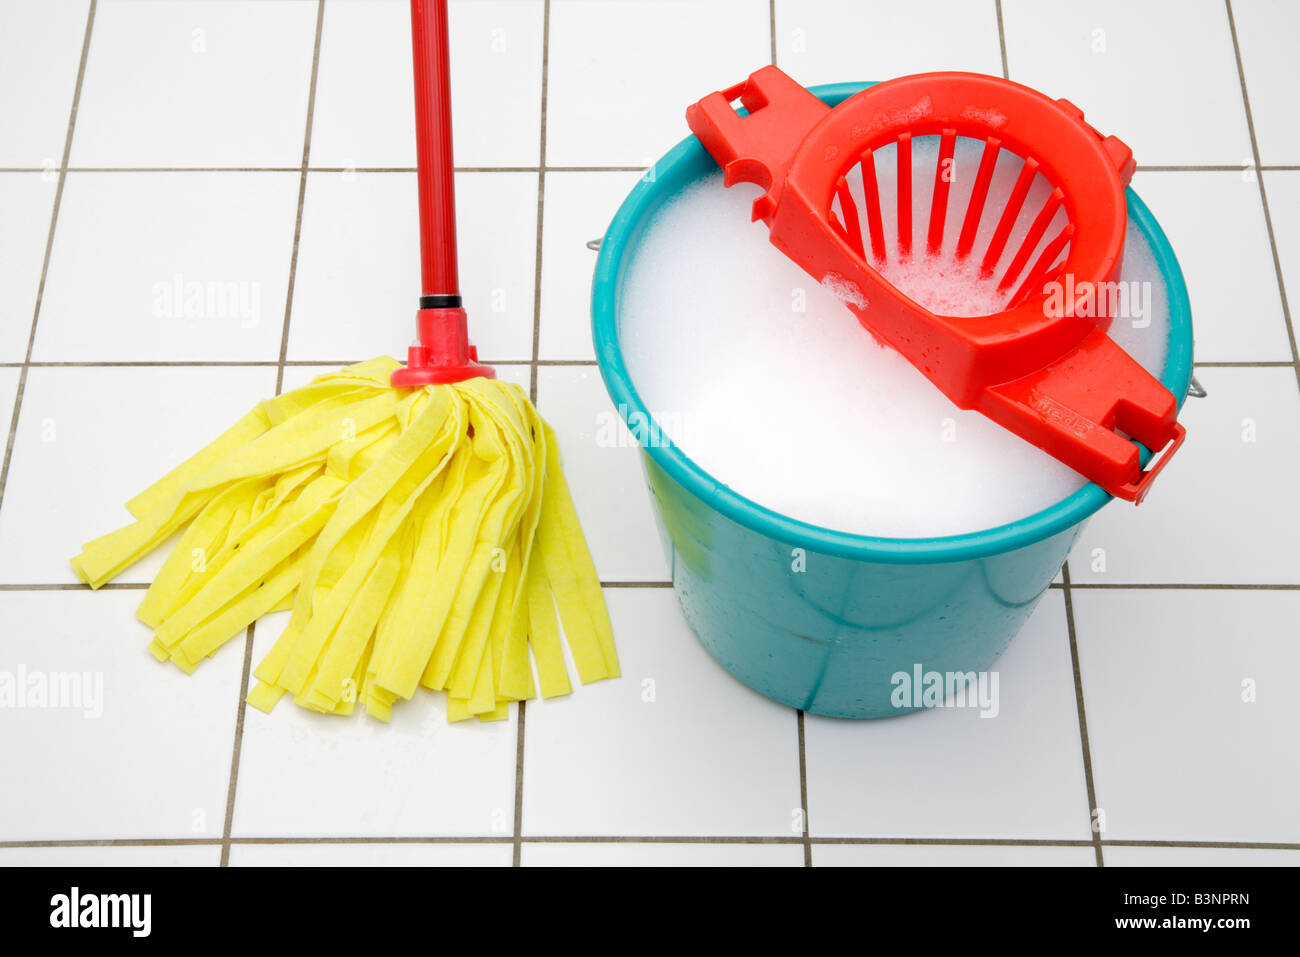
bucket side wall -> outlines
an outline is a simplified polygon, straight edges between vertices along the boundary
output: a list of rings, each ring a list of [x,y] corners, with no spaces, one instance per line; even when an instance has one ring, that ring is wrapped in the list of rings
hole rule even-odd
[[[857,561],[819,553],[796,542],[781,542],[740,525],[699,500],[643,454],[643,463],[677,595],[687,621],[711,655],[743,682],[788,706],[835,717],[878,718],[905,713],[891,701],[894,674],[915,670],[962,673],[987,670],[1017,634],[1059,570],[1082,528],[1082,524],[1028,546],[988,557],[953,563],[891,564]]]

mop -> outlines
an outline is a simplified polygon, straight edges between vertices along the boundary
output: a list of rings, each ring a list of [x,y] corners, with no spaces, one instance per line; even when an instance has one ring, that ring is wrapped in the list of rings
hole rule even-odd
[[[555,434],[519,387],[499,381],[469,343],[457,275],[446,2],[412,1],[423,293],[417,317],[419,338],[404,367],[387,356],[362,362],[261,403],[217,439],[126,504],[135,522],[86,544],[71,565],[95,590],[177,533],[180,537],[137,609],[137,617],[155,633],[148,650],[188,673],[264,614],[292,611],[287,628],[255,669],[248,703],[268,713],[286,692],[300,705],[324,713],[351,714],[359,701],[371,716],[387,721],[398,700],[411,698],[418,687],[446,691],[448,721],[505,719],[511,702],[570,693],[564,640],[583,684],[620,674],[603,593],[561,470]]]

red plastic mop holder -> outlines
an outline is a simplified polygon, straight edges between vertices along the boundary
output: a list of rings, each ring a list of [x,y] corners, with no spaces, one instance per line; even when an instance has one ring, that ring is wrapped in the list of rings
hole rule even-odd
[[[469,344],[467,334],[467,316],[463,307],[420,309],[417,313],[418,342],[408,348],[408,366],[394,371],[390,382],[395,386],[419,387],[424,385],[453,383],[480,376],[490,378],[496,377],[493,369],[478,362],[477,348]]]
[[[855,285],[865,304],[846,303],[862,324],[905,356],[961,409],[975,409],[1057,458],[1116,496],[1139,503],[1184,437],[1174,396],[1106,335],[1110,315],[1093,315],[1111,301],[1098,290],[1118,278],[1126,226],[1124,189],[1134,169],[1131,151],[1115,137],[1104,137],[1084,122],[1080,109],[1004,79],[965,73],[933,73],[899,78],[870,87],[831,109],[777,68],[768,66],[728,90],[712,93],[687,110],[688,125],[724,170],[724,183],[754,182],[766,190],[754,203],[753,218],[769,225],[771,242],[820,282]],[[959,136],[981,141],[985,147],[956,243],[956,257],[970,257],[999,152],[1009,150],[1025,162],[981,263],[986,274],[998,265],[1032,181],[1041,175],[1053,188],[1042,210],[1031,224],[999,285],[1008,287],[1020,280],[1005,312],[963,319],[933,314],[895,288],[867,260],[887,255],[872,155],[889,144],[897,150],[899,202],[897,256],[913,255],[911,140],[921,136],[939,137],[939,160],[925,246],[935,253],[943,243],[950,180],[942,175]],[[845,176],[862,166],[867,228],[865,237]],[[1047,309],[1046,283],[1069,278],[1077,295],[1058,309]],[[1144,473],[1135,441],[1156,452],[1172,446]],[[1066,223],[1054,236],[1046,231],[1063,209]],[[742,117],[731,105],[738,99],[749,113]]]

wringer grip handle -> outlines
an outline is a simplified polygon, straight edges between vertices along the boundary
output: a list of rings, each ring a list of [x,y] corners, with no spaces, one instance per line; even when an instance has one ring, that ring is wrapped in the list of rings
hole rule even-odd
[[[986,416],[1034,443],[1070,467],[1092,479],[1113,496],[1140,504],[1155,478],[1185,439],[1185,428],[1177,422],[1177,398],[1100,329],[1094,329],[1073,350],[1047,366],[1020,379],[984,389],[978,407]],[[1158,455],[1169,444],[1169,450],[1144,472],[1137,441]]]
[[[711,94],[687,109],[687,122],[692,131],[723,169],[725,187],[741,181],[755,183],[768,191],[754,203],[753,218],[769,222],[784,186],[785,171],[807,132],[831,110],[823,102],[776,67],[769,66],[760,69],[745,80],[723,91]],[[732,104],[738,97],[748,112],[747,116],[738,115]]]

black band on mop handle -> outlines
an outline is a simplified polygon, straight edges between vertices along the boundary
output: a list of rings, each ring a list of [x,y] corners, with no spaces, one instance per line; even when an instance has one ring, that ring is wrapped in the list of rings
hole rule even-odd
[[[462,305],[462,299],[460,295],[422,295],[420,298],[420,309],[433,309],[460,308]]]

